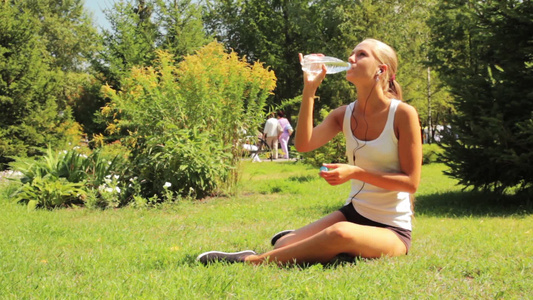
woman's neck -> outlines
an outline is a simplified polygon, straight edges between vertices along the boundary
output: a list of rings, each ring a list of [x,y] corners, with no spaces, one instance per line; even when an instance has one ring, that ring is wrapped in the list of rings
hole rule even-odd
[[[357,109],[361,110],[365,109],[367,113],[378,112],[388,107],[390,103],[390,99],[385,96],[383,92],[376,83],[369,86],[363,86],[357,87],[358,99],[358,105]]]

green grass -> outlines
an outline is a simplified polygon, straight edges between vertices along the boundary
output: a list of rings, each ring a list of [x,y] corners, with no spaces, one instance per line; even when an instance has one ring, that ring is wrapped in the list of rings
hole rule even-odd
[[[316,170],[299,164],[268,162],[254,164],[245,162],[237,196],[182,203],[149,210],[125,208],[116,210],[67,209],[27,211],[26,207],[11,203],[7,196],[9,188],[3,185],[0,201],[0,299],[40,298],[92,298],[203,299],[235,298],[240,299],[330,299],[383,298],[487,299],[491,298],[522,299],[530,297],[533,289],[533,219],[531,207],[488,201],[480,194],[461,191],[454,180],[442,175],[443,164],[424,165],[422,182],[417,197],[415,224],[412,249],[408,256],[337,264],[282,268],[272,265],[257,266],[216,264],[206,267],[195,262],[195,257],[202,252],[212,250],[234,251],[252,249],[260,252],[270,250],[269,240],[272,234],[280,230],[302,226],[342,206],[350,186],[331,187],[319,178]]]

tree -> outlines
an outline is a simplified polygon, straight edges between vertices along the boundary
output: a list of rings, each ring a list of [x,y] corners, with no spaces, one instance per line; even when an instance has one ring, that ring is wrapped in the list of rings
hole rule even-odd
[[[298,90],[294,88],[296,80],[300,77],[296,71],[298,70],[297,64],[298,46],[301,45],[299,25],[294,20],[294,16],[298,15],[302,18],[306,18],[306,13],[301,7],[306,1],[252,0],[248,1],[232,0],[224,0],[210,2],[206,24],[208,31],[224,43],[229,48],[246,57],[251,62],[260,61],[271,67],[277,73],[278,83],[274,97],[274,103],[279,104],[281,99],[288,99],[296,96]]]
[[[56,97],[59,110],[65,110],[78,105],[79,94],[86,94],[86,87],[91,80],[89,61],[93,58],[95,52],[99,46],[96,29],[93,25],[89,14],[84,9],[82,0],[66,0],[62,1],[48,0],[28,0],[16,2],[18,8],[31,14],[39,22],[36,33],[45,45],[48,56],[48,64],[55,73],[57,84],[60,89]],[[80,116],[74,112],[75,117]]]
[[[92,21],[89,14],[84,9],[83,0],[64,0],[60,1],[52,0],[27,0],[25,1],[16,1],[18,9],[28,12],[35,18],[41,22],[37,32],[45,44],[47,50],[50,54],[50,63],[52,68],[58,68],[64,71],[84,71],[88,66],[87,62],[91,57],[96,49],[97,45],[94,41],[96,40],[97,36],[96,28],[92,25]]]
[[[103,75],[102,81],[106,82],[112,86],[119,88],[120,78],[134,66],[150,66],[156,57],[154,49],[163,49],[175,55],[177,61],[181,60],[182,56],[192,53],[208,42],[209,40],[203,30],[201,19],[201,6],[189,0],[174,0],[170,1],[158,0],[122,0],[115,3],[113,8],[105,11],[107,18],[111,25],[111,29],[103,31],[102,41],[104,46],[97,59],[93,62],[96,67]]]
[[[119,87],[120,78],[130,70],[133,66],[149,66],[155,57],[156,44],[159,38],[159,34],[158,29],[152,18],[153,10],[153,4],[144,0],[128,1],[121,0],[115,3],[112,9],[105,10],[106,16],[111,25],[111,30],[104,29],[102,35],[102,40],[103,46],[102,50],[93,62],[95,69],[105,77],[100,79],[114,87]]]
[[[0,12],[1,21],[0,28],[0,103],[2,108],[0,112],[0,162],[5,168],[5,163],[9,161],[11,156],[23,156],[40,154],[46,145],[60,146],[68,141],[75,142],[79,140],[77,136],[79,128],[73,121],[68,107],[60,105],[63,101],[58,101],[58,97],[61,93],[62,71],[51,68],[53,58],[47,50],[47,45],[44,40],[39,34],[41,27],[40,21],[32,12],[7,2],[3,2]]]
[[[531,168],[533,156],[533,146],[531,121],[533,114],[533,91],[531,85],[533,81],[533,4],[529,1],[448,1],[439,5],[439,13],[434,15],[431,21],[433,32],[431,62],[442,75],[444,80],[452,92],[457,113],[451,119],[451,133],[446,140],[444,159],[450,168],[450,175],[460,180],[461,184],[477,189],[490,190],[502,193],[513,187],[518,187],[518,191],[531,190],[533,181],[533,172]]]
[[[193,53],[213,39],[208,37],[204,31],[202,19],[202,7],[191,0],[173,0],[171,1],[157,0],[157,7],[156,18],[160,28],[159,31],[164,33],[158,42],[159,48],[165,50],[174,55],[177,60],[181,60],[181,57]]]

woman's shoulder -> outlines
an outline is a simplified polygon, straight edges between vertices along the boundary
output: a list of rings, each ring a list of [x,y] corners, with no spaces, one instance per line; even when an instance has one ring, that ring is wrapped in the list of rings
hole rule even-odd
[[[411,130],[408,128],[414,129],[419,127],[420,120],[416,109],[412,106],[402,101],[399,104],[397,108],[395,119],[394,123],[397,130],[401,128],[405,130]],[[409,124],[409,126],[404,126],[405,124]],[[402,124],[402,126],[399,125]]]
[[[416,108],[415,108],[409,104],[406,103],[402,101],[400,101],[398,105],[396,115],[397,113],[397,117],[403,118],[407,118],[414,117],[418,118],[418,114]]]
[[[328,116],[332,116],[333,117],[343,119],[345,115],[346,111],[346,109],[350,106],[348,105],[343,105],[333,110]]]

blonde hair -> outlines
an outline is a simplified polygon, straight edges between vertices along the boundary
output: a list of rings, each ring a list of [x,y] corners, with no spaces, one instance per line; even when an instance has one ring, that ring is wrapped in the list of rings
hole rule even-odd
[[[384,64],[388,66],[387,70],[379,76],[379,82],[386,96],[390,98],[395,98],[403,101],[402,95],[402,91],[401,87],[395,78],[398,68],[398,61],[396,53],[394,49],[388,45],[378,40],[374,39],[366,39],[362,42],[368,42],[373,44],[374,46],[372,51],[375,58],[380,64]]]

